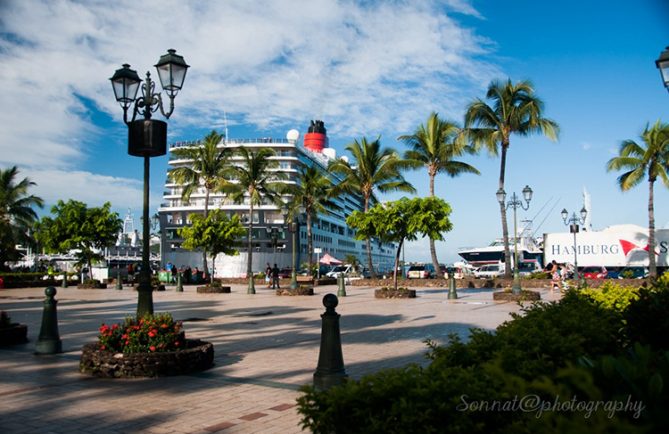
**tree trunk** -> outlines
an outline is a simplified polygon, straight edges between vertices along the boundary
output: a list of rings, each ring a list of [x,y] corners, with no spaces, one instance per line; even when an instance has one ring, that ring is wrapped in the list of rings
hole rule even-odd
[[[393,279],[394,289],[397,290],[398,286],[398,280],[397,271],[399,264],[399,259],[403,244],[404,240],[403,238],[402,240],[400,240],[398,248],[395,257],[394,267],[393,274]]]
[[[504,274],[505,278],[511,278],[512,274],[511,259],[509,244],[509,237],[506,213],[506,203],[500,204],[500,209],[503,233],[504,254],[505,268],[505,272]],[[500,171],[499,184],[499,189],[504,189],[506,154],[507,156],[508,143],[503,142],[502,147]]]
[[[649,266],[649,276],[652,280],[657,278],[657,270],[655,254],[655,230],[654,207],[654,180],[649,180],[649,199],[648,204],[649,226],[648,230],[649,234],[648,244]]]
[[[208,215],[208,209],[209,193],[210,195],[209,189],[205,187],[205,199],[204,214],[204,218],[206,219]],[[203,272],[205,276],[209,276],[207,261],[207,257],[206,250],[203,250]]]
[[[438,259],[436,253],[436,244],[434,239],[430,238],[429,242],[430,246],[430,250],[432,263],[435,271],[435,278],[444,278],[444,275],[440,271],[440,267]],[[430,178],[429,183],[430,192],[430,196],[433,197],[435,196],[434,189],[435,174],[429,173]]]
[[[249,210],[248,236],[248,254],[247,273],[247,277],[251,279],[253,278],[252,266],[253,246],[252,238],[253,222],[253,203],[250,196],[249,197],[250,201]]]
[[[370,275],[372,279],[376,279],[376,273],[373,266],[371,248],[371,242],[369,238],[367,238],[366,241],[366,247],[367,255],[368,267],[370,271]],[[364,200],[364,213],[368,212],[369,202],[369,197],[365,197]]]
[[[307,237],[307,245],[308,267],[309,273],[313,273],[313,245],[312,218],[311,214],[308,209],[306,212]]]

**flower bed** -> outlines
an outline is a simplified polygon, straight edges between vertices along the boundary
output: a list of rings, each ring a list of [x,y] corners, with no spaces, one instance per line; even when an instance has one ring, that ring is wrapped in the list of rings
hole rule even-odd
[[[177,351],[136,353],[119,353],[111,351],[101,350],[98,343],[86,344],[83,348],[80,363],[80,372],[98,377],[113,378],[140,377],[155,377],[181,375],[206,370],[212,366],[214,354],[213,344],[199,340],[185,340],[185,348]]]
[[[124,323],[110,325],[102,324],[98,342],[85,345],[83,349],[80,364],[81,372],[103,377],[148,377],[178,375],[208,369],[213,363],[213,345],[207,342],[185,339],[181,321],[174,321],[169,312],[164,314],[148,315],[141,318],[127,317]]]

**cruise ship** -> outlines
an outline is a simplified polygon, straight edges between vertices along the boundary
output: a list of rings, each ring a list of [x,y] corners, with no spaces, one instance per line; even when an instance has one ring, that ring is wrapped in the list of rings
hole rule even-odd
[[[248,215],[248,202],[235,203],[222,193],[210,192],[209,209],[222,209],[230,215],[238,214],[243,223],[253,219],[253,243],[252,268],[254,273],[263,271],[267,263],[276,264],[280,267],[292,267],[292,235],[285,220],[286,211],[268,202],[254,208],[253,216]],[[341,180],[327,171],[328,163],[337,158],[335,150],[329,147],[325,126],[322,120],[311,121],[307,132],[301,141],[299,131],[291,130],[282,138],[235,139],[224,137],[218,147],[257,149],[268,148],[273,149],[280,170],[287,175],[286,183],[295,183],[301,167],[316,167],[328,175],[336,185]],[[193,193],[187,203],[181,199],[182,188],[167,177],[163,199],[158,211],[160,220],[162,264],[172,263],[178,266],[202,267],[202,253],[182,248],[178,230],[187,224],[190,213],[204,213],[205,192],[203,188]],[[350,255],[355,255],[361,264],[367,264],[365,241],[354,240],[354,231],[347,226],[345,220],[354,210],[362,210],[362,202],[360,197],[344,194],[332,200],[338,208],[317,216],[312,227],[314,252],[314,263],[326,253],[340,260]],[[208,269],[214,270],[214,277],[245,277],[247,268],[247,244],[241,243],[238,256],[217,255],[215,265],[208,256]],[[391,243],[381,243],[375,240],[372,244],[373,265],[377,273],[392,269],[396,246]],[[296,247],[298,269],[307,259],[307,241],[306,226],[302,223],[298,228]],[[199,146],[199,141],[170,143],[169,169],[189,164],[189,160],[179,160],[171,153],[175,148]]]

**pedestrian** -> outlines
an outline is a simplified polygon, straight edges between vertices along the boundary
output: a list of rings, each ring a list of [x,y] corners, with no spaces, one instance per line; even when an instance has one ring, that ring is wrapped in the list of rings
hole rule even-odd
[[[552,294],[555,289],[561,290],[561,284],[559,268],[557,263],[554,259],[550,265],[551,265],[550,272],[549,270],[551,277],[551,292]]]
[[[280,289],[279,282],[279,269],[276,262],[271,270],[272,282],[272,289]]]
[[[265,271],[265,281],[267,285],[267,288],[270,288],[271,284],[270,285],[272,274],[272,268],[269,263],[267,263]]]
[[[177,271],[177,267],[174,265],[173,264],[171,270],[172,282],[175,283],[176,283],[178,270]]]

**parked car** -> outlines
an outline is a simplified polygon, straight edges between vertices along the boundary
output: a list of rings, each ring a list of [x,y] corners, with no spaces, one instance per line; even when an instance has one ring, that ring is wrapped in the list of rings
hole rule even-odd
[[[343,273],[345,277],[358,277],[369,278],[370,274],[369,270],[359,265],[357,267],[349,264],[344,264],[333,267],[329,272],[325,273],[327,277],[332,277],[336,278],[340,273]]]
[[[599,266],[592,266],[588,267],[584,267],[581,271],[584,278],[589,279],[603,279],[607,278],[608,272],[605,267]]]
[[[628,266],[630,267],[625,267],[616,273],[614,277],[611,276],[612,273],[609,273],[609,278],[627,279],[640,279],[648,277],[649,270],[645,267],[637,266]]]
[[[541,272],[542,269],[537,261],[525,261],[523,262],[519,261],[519,265],[518,269],[520,277],[528,276],[534,273]]]
[[[291,278],[292,276],[292,269],[291,267],[288,267],[280,269],[279,274],[279,278],[284,279]]]
[[[426,279],[435,277],[434,268],[432,264],[419,264],[417,265],[413,265],[409,267],[407,274],[407,279]]]
[[[504,264],[487,264],[489,265],[484,265],[480,267],[474,271],[474,277],[479,278],[492,278],[499,277],[504,275]]]
[[[454,277],[456,279],[463,279],[469,277],[474,277],[474,268],[470,266],[466,266],[462,264],[455,264],[449,267],[453,269]],[[444,278],[449,278],[447,269],[444,273]]]

